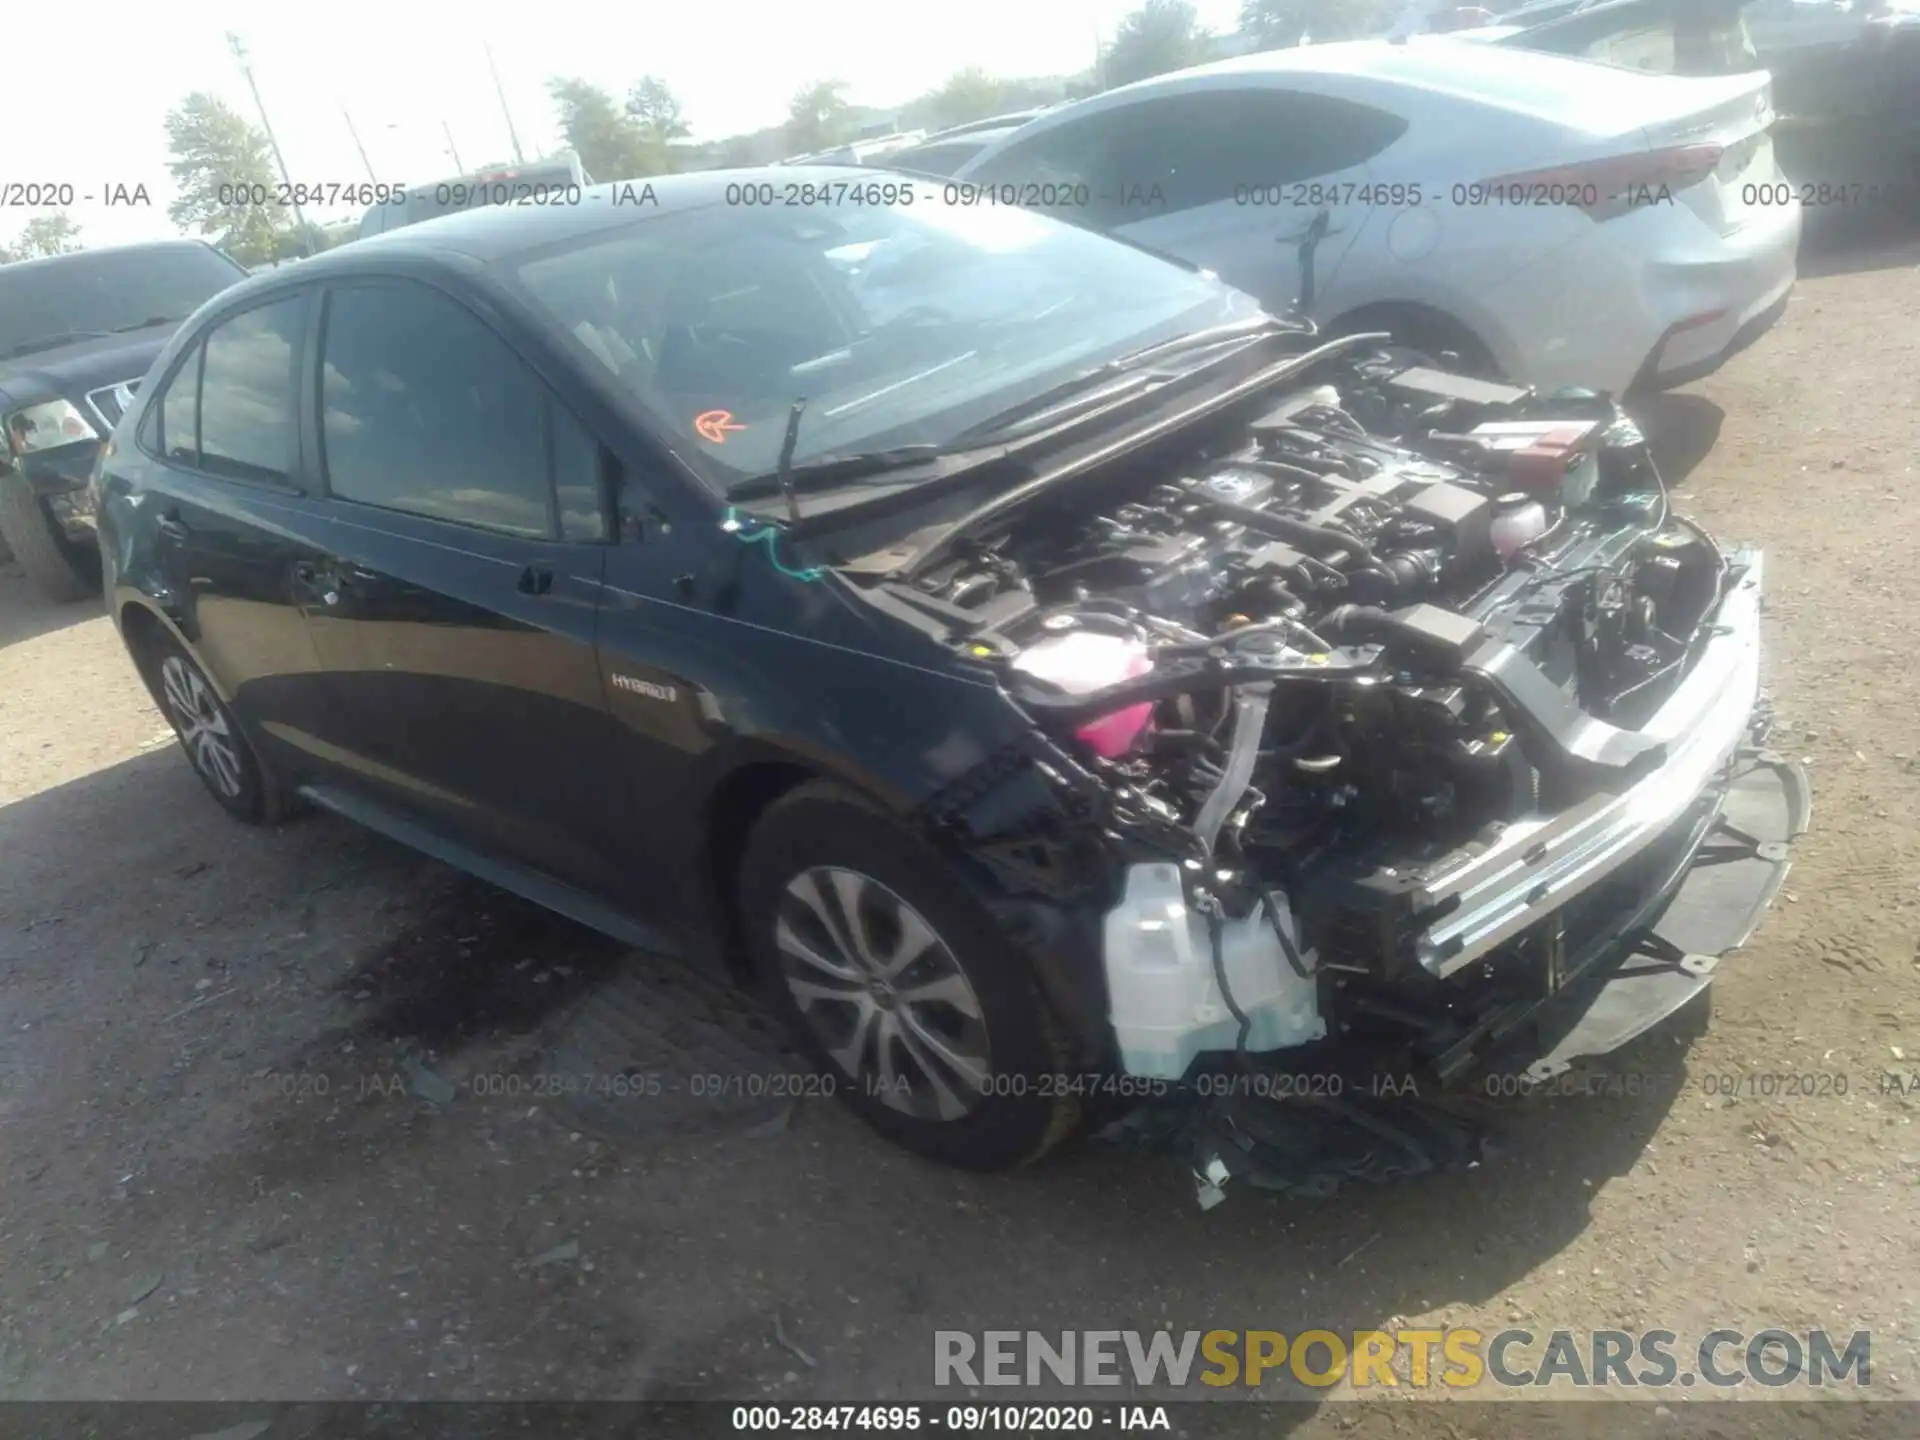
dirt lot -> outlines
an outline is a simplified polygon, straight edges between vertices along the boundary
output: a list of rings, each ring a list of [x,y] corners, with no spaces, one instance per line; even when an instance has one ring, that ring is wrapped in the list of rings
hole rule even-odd
[[[663,1014],[656,1066],[670,1075],[780,1061],[705,979],[614,945],[325,817],[262,834],[231,824],[202,793],[96,611],[42,605],[10,570],[0,588],[0,1398],[930,1397],[935,1329],[1366,1327],[1399,1322],[1483,1326],[1871,1330],[1875,1394],[1920,1399],[1920,1291],[1912,1236],[1920,1183],[1919,1099],[1888,1093],[1882,1075],[1920,1073],[1920,582],[1919,249],[1910,243],[1815,260],[1783,325],[1718,376],[1645,411],[1684,502],[1726,539],[1753,537],[1770,547],[1772,679],[1788,747],[1810,763],[1817,809],[1785,896],[1749,949],[1720,968],[1712,1030],[1685,1053],[1663,1036],[1673,1081],[1652,1095],[1564,1099],[1522,1107],[1498,1162],[1430,1183],[1304,1205],[1241,1193],[1204,1215],[1176,1169],[1081,1148],[1011,1178],[960,1176],[896,1154],[825,1100],[782,1111],[736,1102],[594,1101],[538,1094],[538,1077]],[[1844,1076],[1844,1094],[1721,1096],[1715,1076]],[[1301,1433],[1336,1432],[1345,1406],[1303,1416]]]

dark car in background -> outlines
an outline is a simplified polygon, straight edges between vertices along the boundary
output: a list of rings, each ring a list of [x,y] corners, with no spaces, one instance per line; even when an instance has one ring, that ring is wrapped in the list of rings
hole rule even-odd
[[[548,160],[507,167],[497,167],[422,185],[410,186],[394,199],[371,206],[362,216],[355,239],[362,239],[468,209],[499,204],[524,203],[569,203],[575,192],[593,183],[576,155],[568,154]]]
[[[1774,104],[1783,117],[1803,121],[1866,119],[1895,124],[1910,135],[1920,117],[1920,5],[1873,0],[1587,0],[1563,10],[1517,10],[1466,36],[1506,46],[1572,56],[1659,73],[1689,75],[1735,74],[1763,68],[1771,73]]]
[[[0,534],[27,575],[52,597],[73,600],[97,589],[99,572],[86,484],[99,452],[174,328],[214,294],[247,277],[243,267],[205,242],[182,240],[97,249],[0,265],[0,498]]]
[[[1450,377],[1368,333],[1331,342],[1196,270],[1020,208],[946,205],[937,182],[829,168],[656,177],[656,206],[495,206],[346,247],[249,281],[203,308],[168,346],[122,422],[99,479],[100,542],[114,624],[208,791],[237,818],[269,822],[304,798],[611,933],[748,966],[834,1092],[883,1132],[924,1154],[987,1169],[1037,1156],[1103,1105],[1194,1101],[1211,1118],[1251,1106],[1237,1149],[1194,1158],[1211,1185],[1251,1164],[1278,1188],[1338,1173],[1416,1171],[1460,1138],[1409,1101],[1368,1105],[1358,1077],[1309,1110],[1193,1075],[1364,1066],[1456,1080],[1502,1045],[1529,1041],[1535,1074],[1614,1047],[1704,991],[1712,954],[1745,936],[1772,891],[1739,892],[1736,865],[1716,865],[1715,905],[1745,930],[1660,938],[1717,823],[1760,843],[1759,872],[1776,885],[1795,792],[1747,751],[1758,699],[1760,555],[1723,549],[1671,509],[1643,437],[1610,402]],[[726,196],[774,178],[852,195],[845,205],[737,207]]]

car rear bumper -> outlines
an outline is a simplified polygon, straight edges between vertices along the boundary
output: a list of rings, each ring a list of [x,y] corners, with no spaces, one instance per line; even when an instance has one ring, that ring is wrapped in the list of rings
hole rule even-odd
[[[1799,204],[1764,209],[1734,234],[1657,252],[1647,267],[1643,287],[1658,329],[1628,390],[1669,389],[1710,373],[1759,338],[1783,312],[1796,278],[1797,255],[1803,223]]]

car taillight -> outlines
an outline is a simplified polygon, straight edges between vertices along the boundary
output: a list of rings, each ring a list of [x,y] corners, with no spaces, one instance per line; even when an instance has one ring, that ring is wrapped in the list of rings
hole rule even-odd
[[[1503,205],[1565,205],[1582,211],[1598,222],[1650,206],[1671,203],[1678,192],[1709,177],[1726,153],[1720,144],[1706,143],[1672,147],[1487,178],[1476,188],[1493,203]]]

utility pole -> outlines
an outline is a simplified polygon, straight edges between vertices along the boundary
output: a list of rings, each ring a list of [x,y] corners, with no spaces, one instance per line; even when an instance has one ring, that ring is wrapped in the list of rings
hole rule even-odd
[[[283,181],[287,186],[296,221],[300,243],[303,253],[309,256],[313,253],[303,212],[259,93],[251,68],[246,47],[236,32],[228,31],[226,35],[227,42],[246,79],[260,115],[261,122]]]
[[[462,175],[466,173],[465,168],[460,159],[448,122],[444,118],[442,124],[443,130],[455,168],[456,172]]]
[[[377,182],[377,178],[350,114],[343,103],[341,108],[346,124],[370,181]]]
[[[516,163],[524,165],[525,159],[512,118],[489,44],[483,41],[483,47],[509,134]]]

